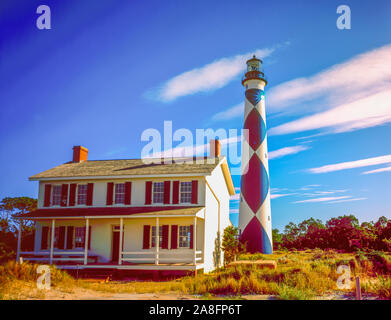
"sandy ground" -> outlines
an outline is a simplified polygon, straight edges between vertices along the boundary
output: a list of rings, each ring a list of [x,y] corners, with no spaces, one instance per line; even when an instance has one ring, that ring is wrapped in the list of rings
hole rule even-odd
[[[52,289],[45,292],[45,296],[41,298],[48,300],[199,300],[203,298],[199,296],[171,293],[145,293],[141,294],[137,293],[106,293],[92,290],[82,289],[78,289],[71,292],[65,292],[54,289]],[[329,294],[315,298],[315,300],[355,300],[355,296],[353,294],[337,293]],[[278,297],[271,295],[243,295],[237,299],[252,300],[276,300]],[[377,300],[377,296],[363,295],[363,300]],[[226,299],[229,297],[217,297],[214,299]]]

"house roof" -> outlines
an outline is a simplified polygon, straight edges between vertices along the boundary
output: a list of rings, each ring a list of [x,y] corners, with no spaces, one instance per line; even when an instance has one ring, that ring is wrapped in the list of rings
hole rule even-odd
[[[163,176],[198,175],[210,175],[215,168],[221,163],[221,166],[226,184],[230,195],[234,195],[235,191],[232,179],[226,158],[224,157],[204,157],[176,158],[168,159],[170,163],[165,163],[163,159],[149,159],[148,164],[145,159],[100,160],[90,160],[82,162],[68,162],[34,175],[29,178],[31,180],[49,180],[99,178],[128,177]]]
[[[39,209],[24,215],[17,216],[17,218],[33,219],[46,218],[70,218],[74,217],[81,218],[88,217],[119,216],[125,216],[138,214],[147,215],[186,215],[193,216],[199,212],[204,206],[163,206],[165,207],[157,206],[151,206],[147,207],[143,207],[100,207],[78,208],[67,208]]]
[[[219,163],[222,158],[216,157],[217,158],[204,157],[200,158],[176,158],[172,159],[171,163],[164,163],[164,159],[154,159],[154,163],[146,164],[143,159],[108,160],[90,160],[83,162],[68,162],[34,175],[29,178],[31,180],[39,180],[47,178],[90,177],[114,176],[145,175],[159,175],[182,174],[210,174]],[[202,161],[202,163],[197,163],[197,161]]]

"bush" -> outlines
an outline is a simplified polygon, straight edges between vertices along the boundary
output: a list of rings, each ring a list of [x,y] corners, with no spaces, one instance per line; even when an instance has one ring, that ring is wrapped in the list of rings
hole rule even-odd
[[[0,283],[5,283],[11,281],[17,280],[28,281],[36,281],[39,276],[37,269],[38,265],[25,262],[20,264],[15,261],[11,260],[6,263],[0,267]],[[73,284],[75,281],[69,274],[63,271],[56,269],[54,266],[50,266],[51,282],[51,286],[55,287],[61,284]]]
[[[382,298],[387,300],[391,300],[391,277],[387,277],[379,275],[378,276],[378,282],[374,283],[370,283],[370,287],[375,291],[378,296]]]

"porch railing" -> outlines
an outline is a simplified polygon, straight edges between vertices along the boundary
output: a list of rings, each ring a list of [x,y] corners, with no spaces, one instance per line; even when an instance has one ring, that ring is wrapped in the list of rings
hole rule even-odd
[[[55,261],[84,261],[84,252],[80,251],[53,251],[53,255],[52,260]],[[25,252],[20,252],[20,256],[25,260],[34,261],[49,261],[50,259],[50,251],[23,251]],[[75,257],[63,257],[65,256],[77,256]],[[29,257],[29,256],[33,256],[34,257]],[[44,257],[39,257],[39,256],[43,256]]]
[[[120,262],[130,262],[145,261],[152,262],[158,265],[160,262],[164,262],[168,263],[172,262],[195,263],[202,260],[202,251],[192,251],[187,253],[181,252],[159,252],[158,254],[155,252],[142,252],[138,251],[132,252],[127,252],[123,251],[120,256]],[[128,256],[130,255],[137,256],[131,258],[123,256]]]

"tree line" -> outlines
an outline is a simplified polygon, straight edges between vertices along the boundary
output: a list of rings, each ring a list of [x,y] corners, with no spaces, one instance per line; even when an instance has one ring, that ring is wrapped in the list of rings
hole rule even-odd
[[[274,249],[312,249],[316,248],[325,249],[334,249],[349,252],[368,249],[368,250],[391,251],[391,220],[383,216],[376,221],[364,222],[360,224],[358,219],[353,215],[345,215],[330,219],[324,224],[321,220],[312,218],[305,220],[298,224],[291,222],[286,226],[282,234],[278,229],[273,229],[273,239]]]
[[[342,252],[367,251],[386,251],[391,252],[391,220],[383,216],[379,218],[376,222],[364,222],[360,224],[358,219],[353,215],[345,215],[330,219],[324,224],[321,220],[312,218],[305,220],[298,224],[291,222],[285,226],[284,232],[280,232],[277,228],[272,230],[273,245],[273,250],[279,250],[286,249],[290,250],[323,249],[334,249]],[[224,259],[226,263],[235,260],[239,254],[246,252],[246,243],[240,243],[239,229],[233,226],[229,226],[224,231],[222,245],[224,253]]]

